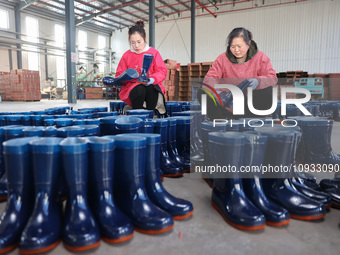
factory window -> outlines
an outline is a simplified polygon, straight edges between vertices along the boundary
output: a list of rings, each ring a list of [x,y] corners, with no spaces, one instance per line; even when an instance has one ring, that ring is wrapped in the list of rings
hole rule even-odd
[[[63,52],[64,51],[56,51],[56,66],[57,86],[60,87],[64,87],[66,84],[66,79],[65,62],[65,58]],[[55,45],[62,48],[64,47],[65,33],[64,27],[62,25],[56,24],[55,27]]]
[[[34,43],[38,43],[39,41],[39,32],[38,19],[31,17],[27,16],[26,19],[26,33],[27,41]],[[39,71],[39,55],[37,46],[33,45],[29,45],[27,48],[28,52],[27,54],[28,60],[28,69],[31,70],[35,70]]]
[[[78,43],[79,57],[79,61],[85,64],[86,67],[87,60],[87,56],[85,52],[83,51],[87,50],[87,32],[83,31],[84,30],[79,30],[78,33]]]
[[[0,9],[0,28],[5,29],[9,29],[9,18],[8,11],[6,10]]]

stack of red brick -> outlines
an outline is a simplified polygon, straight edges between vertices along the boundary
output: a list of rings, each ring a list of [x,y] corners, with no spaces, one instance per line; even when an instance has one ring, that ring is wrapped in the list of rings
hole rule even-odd
[[[13,70],[9,73],[4,72],[0,73],[0,91],[2,95],[2,99],[6,101],[41,101],[40,80],[39,71],[34,71],[22,69],[17,69]]]
[[[176,70],[177,65],[177,61],[168,59],[164,61],[167,68],[167,76],[165,80],[163,82],[163,86],[164,86],[166,90],[165,97],[166,101],[171,101],[178,100],[178,91],[179,77],[179,73],[177,69]]]

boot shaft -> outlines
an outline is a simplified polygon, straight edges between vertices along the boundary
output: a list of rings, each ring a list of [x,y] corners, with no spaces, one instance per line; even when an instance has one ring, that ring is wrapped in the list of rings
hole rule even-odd
[[[81,188],[82,184],[86,186],[88,174],[88,149],[87,140],[83,138],[70,137],[61,141],[60,145],[61,149],[62,161],[63,172],[67,183],[69,188],[77,188],[77,187]],[[71,192],[71,190],[68,191]]]
[[[89,151],[88,152],[88,156],[89,186],[91,189],[91,193],[94,193],[94,197],[101,193],[108,191],[111,193],[113,192],[113,185],[114,159],[115,158],[114,149],[115,149],[114,140],[106,137],[87,137]]]

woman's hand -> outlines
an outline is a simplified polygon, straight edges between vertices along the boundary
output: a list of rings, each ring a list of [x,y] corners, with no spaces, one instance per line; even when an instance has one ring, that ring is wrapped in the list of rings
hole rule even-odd
[[[249,83],[249,87],[252,87],[252,90],[255,90],[259,84],[259,80],[255,78],[251,78],[250,80],[249,78],[250,85]]]
[[[146,84],[144,85],[146,86],[150,86],[148,85],[154,84],[155,80],[154,78],[149,78],[149,82]]]

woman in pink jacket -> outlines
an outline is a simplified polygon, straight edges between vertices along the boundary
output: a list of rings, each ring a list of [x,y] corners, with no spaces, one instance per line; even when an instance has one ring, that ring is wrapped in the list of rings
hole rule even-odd
[[[277,84],[277,77],[269,58],[262,52],[258,50],[257,45],[252,39],[252,33],[244,28],[240,27],[232,30],[228,37],[227,42],[228,46],[226,51],[217,57],[211,68],[205,76],[204,83],[213,87],[216,84],[230,84],[237,85],[246,79],[248,79],[253,90],[253,104],[255,109],[262,110],[269,109],[272,104],[272,87]],[[228,114],[227,110],[222,107],[214,107],[213,101],[208,99],[207,113],[209,117],[214,119],[225,118]],[[252,116],[247,106],[247,101],[245,98],[245,116]]]
[[[134,109],[140,109],[157,110],[161,114],[165,114],[166,112],[164,93],[165,93],[165,89],[162,84],[162,81],[165,80],[167,74],[167,70],[163,60],[159,52],[155,49],[149,46],[146,41],[146,35],[143,21],[138,21],[134,26],[130,27],[128,32],[129,38],[130,49],[124,53],[118,65],[116,72],[116,78],[129,68],[136,69],[140,75],[143,65],[143,54],[150,54],[154,56],[148,72],[149,82],[146,84],[140,84],[137,79],[131,80],[123,85],[119,95],[121,100],[126,103]]]

